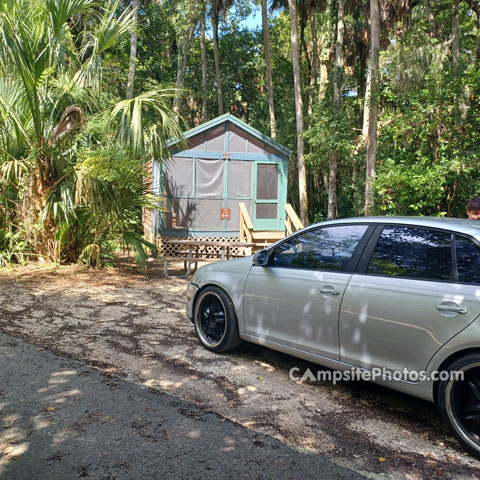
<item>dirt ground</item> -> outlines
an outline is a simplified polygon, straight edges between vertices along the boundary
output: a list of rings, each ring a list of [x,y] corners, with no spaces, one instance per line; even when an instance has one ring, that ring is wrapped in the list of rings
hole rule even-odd
[[[325,382],[299,383],[289,379],[289,368],[319,368],[295,358],[259,346],[243,344],[234,354],[218,355],[208,352],[198,344],[192,326],[185,316],[185,278],[163,278],[161,265],[153,263],[144,274],[128,261],[121,261],[116,268],[97,271],[85,270],[78,266],[59,267],[48,265],[35,265],[0,271],[0,330],[58,354],[89,364],[133,382],[160,389],[253,430],[270,435],[304,451],[322,455],[335,462],[376,478],[480,478],[480,462],[467,455],[443,426],[436,408],[430,403],[406,396],[369,383],[356,382],[333,385]]]

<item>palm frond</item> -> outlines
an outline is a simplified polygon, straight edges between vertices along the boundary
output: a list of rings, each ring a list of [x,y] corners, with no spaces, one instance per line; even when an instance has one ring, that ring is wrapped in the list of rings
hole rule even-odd
[[[64,112],[58,124],[54,128],[52,134],[52,139],[57,140],[62,135],[71,131],[75,128],[82,126],[84,122],[83,113],[81,107],[77,105],[70,105]]]
[[[175,95],[175,89],[166,89],[147,92],[131,99],[119,102],[112,111],[111,118],[118,121],[117,128],[117,140],[120,145],[128,150],[135,156],[139,156],[143,154],[156,158],[162,158],[167,140],[174,138],[183,139],[183,134],[179,125],[175,118],[173,113],[167,102]],[[148,123],[145,117],[147,112],[153,114],[157,119],[153,125]]]
[[[26,119],[31,118],[23,109],[19,109],[22,93],[20,90],[4,88],[4,82],[0,81],[0,131],[4,130],[9,131],[9,135],[15,134],[18,141],[22,141],[32,146],[32,133],[28,128],[30,122]]]
[[[58,36],[64,27],[67,21],[75,15],[85,12],[94,5],[93,0],[45,0],[45,7],[50,19],[52,28],[54,35]]]
[[[98,55],[118,44],[125,36],[131,32],[134,27],[133,14],[132,8],[122,9],[120,0],[109,0],[103,8],[103,13],[92,38],[95,38],[95,54]]]
[[[149,242],[142,237],[138,234],[134,232],[125,232],[122,236],[122,241],[129,247],[134,251],[135,258],[135,262],[142,268],[146,268],[148,259],[146,250],[150,250],[153,256],[156,256],[157,252],[157,248],[153,243]]]
[[[0,162],[0,178],[7,182],[10,179],[17,181],[20,179],[27,170],[26,162],[22,159],[13,159],[8,161]],[[1,156],[1,150],[0,153]]]
[[[87,268],[97,268],[101,266],[101,252],[99,244],[90,244],[85,246],[80,255],[79,260],[85,264]]]

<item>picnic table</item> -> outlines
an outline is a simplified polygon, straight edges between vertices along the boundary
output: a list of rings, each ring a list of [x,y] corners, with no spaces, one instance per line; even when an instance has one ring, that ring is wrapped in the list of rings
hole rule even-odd
[[[192,273],[191,264],[195,264],[194,270],[195,272],[199,262],[214,262],[220,260],[226,260],[243,256],[238,254],[232,254],[231,249],[237,247],[248,249],[247,252],[251,252],[251,248],[255,245],[253,243],[230,241],[214,241],[196,240],[192,239],[188,240],[165,239],[161,240],[164,245],[172,245],[178,247],[176,255],[160,257],[164,264],[164,275],[168,278],[168,262],[184,262],[186,272],[185,277],[189,276]]]

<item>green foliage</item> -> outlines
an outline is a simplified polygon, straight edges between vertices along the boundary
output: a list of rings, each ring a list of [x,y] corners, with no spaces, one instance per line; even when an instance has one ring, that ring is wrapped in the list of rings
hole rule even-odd
[[[141,207],[156,209],[158,198],[145,192],[143,178],[148,174],[143,159],[136,159],[112,146],[101,146],[97,148],[86,147],[78,151],[78,160],[71,185],[64,181],[58,197],[51,197],[52,201],[56,199],[52,207],[58,226],[56,239],[60,244],[63,260],[72,261],[78,258],[88,265],[96,265],[104,259],[104,253],[108,253],[112,241],[127,232],[138,229],[141,219]],[[143,258],[137,257],[143,263]]]
[[[477,95],[480,85],[480,71],[468,57],[463,57],[457,66],[450,62],[448,44],[436,38],[419,38],[417,29],[423,30],[423,21],[409,32],[404,41],[393,44],[385,54],[384,99],[384,110],[380,120],[381,130],[378,153],[377,177],[375,187],[377,195],[376,209],[379,214],[391,214],[447,216],[464,216],[467,200],[478,193],[479,172],[478,167],[480,140],[480,110]]]
[[[451,2],[437,2],[433,4],[435,19],[433,32],[426,3],[420,2],[409,13],[408,29],[400,33],[398,29],[383,33],[389,38],[389,44],[382,54],[381,62],[382,79],[379,118],[374,213],[382,215],[406,215],[465,216],[465,205],[470,198],[479,193],[480,107],[478,97],[480,90],[478,13],[470,9],[466,3],[461,3],[460,14],[461,34],[460,57],[458,64],[452,63],[451,14]],[[332,116],[329,94],[323,103],[315,107],[310,128],[305,135],[310,153],[307,157],[311,181],[309,200],[313,211],[309,214],[316,220],[324,218],[327,206],[326,180],[330,155],[334,152],[338,153],[339,167],[337,184],[338,212],[341,217],[362,214],[365,167],[365,144],[361,135],[365,73],[360,54],[362,19],[358,11],[351,18],[347,18],[347,32],[351,29],[357,36],[351,52],[345,47],[350,75],[344,76],[342,110],[337,117]]]
[[[16,264],[25,264],[27,256],[29,252],[28,246],[24,240],[21,231],[14,232],[13,229],[7,230],[0,229],[0,267],[9,266]]]
[[[124,244],[128,247],[133,249],[135,256],[135,260],[138,265],[143,268],[146,268],[147,264],[147,256],[146,251],[149,249],[153,256],[157,256],[157,249],[155,245],[147,241],[135,232],[124,232],[122,236],[122,240]]]
[[[85,264],[86,268],[96,268],[100,267],[102,263],[101,260],[101,250],[100,245],[96,244],[89,244],[84,247],[79,257],[79,261]]]
[[[119,0],[109,0],[101,5],[90,0],[12,0],[0,6],[0,210],[8,213],[0,251],[14,252],[18,261],[18,253],[28,246],[34,254],[56,261],[76,261],[80,258],[88,265],[97,266],[103,261],[103,249],[125,233],[138,231],[141,220],[141,208],[157,200],[147,193],[147,187],[143,182],[146,162],[152,157],[161,158],[167,155],[166,141],[170,138],[181,138],[181,132],[169,105],[174,90],[158,89],[142,93],[130,100],[121,101],[108,73],[115,70],[115,61],[109,66],[108,59],[134,29],[131,8],[125,8]],[[138,238],[129,236],[136,239],[137,258],[144,264],[138,245],[145,245]]]
[[[334,113],[333,109],[331,91],[321,103],[316,103],[311,120],[311,127],[304,133],[311,151],[305,156],[309,172],[312,177],[322,177],[328,175],[331,155],[336,154],[338,159],[338,177],[337,188],[339,217],[358,216],[358,200],[361,193],[361,184],[354,175],[354,170],[359,170],[359,143],[358,126],[361,116],[361,105],[356,97],[345,97],[341,103],[340,112]],[[310,196],[311,212],[312,221],[320,221],[326,217],[328,196],[326,188],[322,191],[311,191]]]
[[[177,57],[184,39],[195,26],[188,45],[185,90],[181,107],[182,126],[186,128],[200,124],[202,100],[206,96],[210,120],[218,114],[211,22],[207,14],[207,92],[202,92],[199,18],[204,5],[209,12],[212,2],[177,0],[141,3],[138,26],[138,56],[134,99],[124,100],[133,23],[130,2],[79,0],[8,0],[0,4],[0,222],[2,263],[23,261],[25,252],[61,261],[81,261],[93,267],[110,260],[116,242],[125,241],[142,264],[150,247],[141,238],[141,210],[145,205],[155,209],[159,199],[147,194],[143,181],[147,159],[168,157],[167,140],[182,135],[170,109],[177,72]],[[447,216],[463,216],[467,200],[480,192],[479,174],[480,128],[480,10],[476,2],[460,2],[460,57],[457,65],[452,60],[451,1],[421,1],[412,6],[404,3],[385,10],[382,25],[381,85],[374,212],[382,215],[405,214]],[[326,217],[329,164],[333,154],[338,157],[337,208],[339,217],[363,214],[365,178],[365,144],[362,127],[367,68],[369,19],[363,3],[346,3],[342,109],[334,114],[330,81],[325,92],[319,88],[333,73],[336,10],[335,2],[299,3],[302,91],[305,108],[307,179],[311,222]],[[242,0],[220,15],[219,44],[225,109],[268,135],[270,129],[262,30],[246,29],[241,21],[252,7],[252,2]],[[268,3],[276,10],[269,22],[277,140],[295,152],[297,145],[289,16],[285,2]],[[319,44],[317,72],[323,67],[323,74],[311,83],[313,50],[312,15],[316,21],[316,34]],[[296,206],[298,191],[295,153],[289,166],[289,201]],[[313,100],[313,115],[306,115],[310,95]]]

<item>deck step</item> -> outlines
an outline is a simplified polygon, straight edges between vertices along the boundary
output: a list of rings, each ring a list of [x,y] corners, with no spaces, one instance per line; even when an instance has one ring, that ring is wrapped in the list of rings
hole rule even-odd
[[[285,232],[283,231],[253,231],[252,233],[252,237],[254,241],[256,240],[260,240],[275,241],[281,239],[285,237]]]
[[[272,244],[285,237],[285,231],[251,231],[252,238],[252,242],[256,245],[253,248],[253,253],[260,250],[266,248]]]

